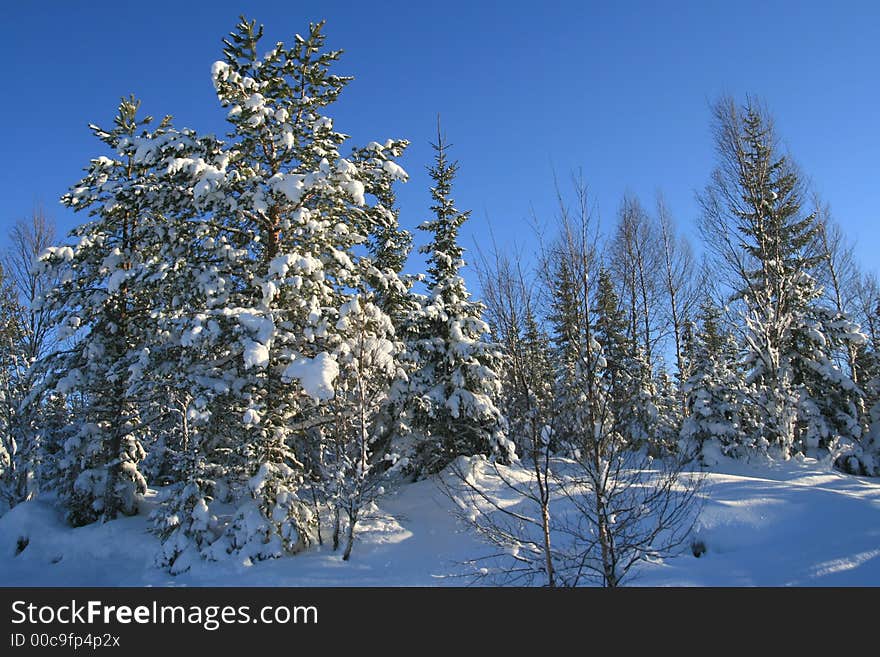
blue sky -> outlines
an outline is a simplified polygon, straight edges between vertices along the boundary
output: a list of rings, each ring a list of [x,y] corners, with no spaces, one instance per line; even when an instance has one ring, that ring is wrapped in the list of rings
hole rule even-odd
[[[610,228],[622,194],[635,193],[650,207],[657,190],[662,190],[682,229],[691,231],[698,211],[693,194],[707,183],[714,160],[708,105],[722,93],[763,97],[776,119],[780,136],[855,243],[862,265],[875,272],[880,238],[880,83],[880,4],[873,2],[481,2],[226,2],[162,2],[141,3],[75,2],[5,3],[1,13],[7,27],[0,49],[0,66],[6,89],[0,108],[0,131],[4,166],[0,168],[0,219],[3,229],[41,203],[65,232],[81,219],[59,205],[58,197],[77,180],[89,159],[103,153],[86,124],[110,124],[120,96],[135,92],[152,115],[174,114],[176,125],[223,134],[225,114],[214,97],[209,68],[221,55],[221,42],[242,11],[266,25],[267,45],[307,30],[308,22],[327,18],[328,46],[346,50],[336,73],[356,76],[329,115],[358,144],[399,136],[413,142],[402,163],[412,177],[399,191],[403,225],[413,228],[425,218],[429,201],[427,173],[438,112],[461,167],[455,194],[460,208],[474,211],[462,241],[472,253],[475,241],[486,242],[490,222],[500,242],[532,243],[528,215],[550,216],[554,209],[554,170],[561,179],[580,168],[605,226]]]

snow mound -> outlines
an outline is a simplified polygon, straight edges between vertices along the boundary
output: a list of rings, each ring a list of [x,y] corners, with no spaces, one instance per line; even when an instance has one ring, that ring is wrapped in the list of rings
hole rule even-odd
[[[314,358],[298,358],[288,365],[284,372],[284,378],[288,380],[298,379],[306,393],[311,397],[319,401],[325,401],[333,398],[335,393],[333,384],[339,373],[339,366],[335,359],[328,353],[322,352]]]

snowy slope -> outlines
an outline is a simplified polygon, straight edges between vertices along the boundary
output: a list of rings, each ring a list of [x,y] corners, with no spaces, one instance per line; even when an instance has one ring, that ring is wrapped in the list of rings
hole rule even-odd
[[[454,576],[466,572],[461,562],[490,551],[449,513],[451,503],[432,480],[404,486],[382,498],[377,513],[366,522],[350,562],[343,562],[338,553],[319,548],[302,555],[248,566],[229,562],[202,564],[175,578],[151,565],[159,542],[147,530],[146,515],[76,529],[66,528],[51,505],[41,500],[21,504],[0,519],[0,586],[224,585],[251,586],[423,586],[468,584],[469,580]],[[707,476],[704,508],[695,534],[708,548],[700,559],[687,553],[660,564],[644,564],[630,584],[658,586],[716,586],[859,585],[880,586],[880,481],[845,476],[812,459],[754,465],[726,462]],[[27,537],[27,546],[16,556],[16,551]],[[154,504],[154,491],[144,505]]]

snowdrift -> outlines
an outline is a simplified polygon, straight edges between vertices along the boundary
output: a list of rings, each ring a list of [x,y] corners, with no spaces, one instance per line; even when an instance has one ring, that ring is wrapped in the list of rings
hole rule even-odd
[[[343,562],[340,554],[321,546],[301,555],[247,565],[231,561],[197,563],[190,571],[174,577],[153,565],[160,543],[148,530],[147,513],[157,502],[157,491],[150,489],[139,516],[74,529],[66,526],[50,500],[34,500],[17,506],[0,519],[0,586],[421,586],[464,585],[470,583],[468,561],[492,551],[451,513],[453,505],[435,479],[404,485],[382,497],[361,531],[350,562]],[[629,584],[655,586],[880,586],[880,481],[844,475],[811,458],[749,465],[726,460],[708,475],[702,493],[704,504],[691,543],[699,543],[704,551],[698,558],[687,547],[680,556],[657,563],[642,563]]]

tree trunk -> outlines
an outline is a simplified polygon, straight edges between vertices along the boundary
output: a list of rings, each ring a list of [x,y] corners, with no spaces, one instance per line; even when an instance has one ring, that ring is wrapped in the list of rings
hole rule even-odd
[[[323,546],[322,525],[319,505],[314,485],[311,485],[310,489],[312,500],[316,521],[316,535],[319,546]]]
[[[340,541],[340,525],[341,521],[339,508],[338,507],[334,509],[334,524],[332,537],[333,549],[334,551],[338,550]]]
[[[356,520],[356,514],[350,514],[348,525],[346,529],[346,546],[343,555],[343,560],[348,562],[352,551],[354,539],[354,532]]]
[[[550,501],[549,486],[547,479],[547,470],[541,467],[541,457],[549,448],[549,444],[545,445],[541,431],[532,426],[533,459],[540,500],[543,547],[548,588],[555,588],[555,573],[552,560],[550,526],[550,516],[549,505]]]

